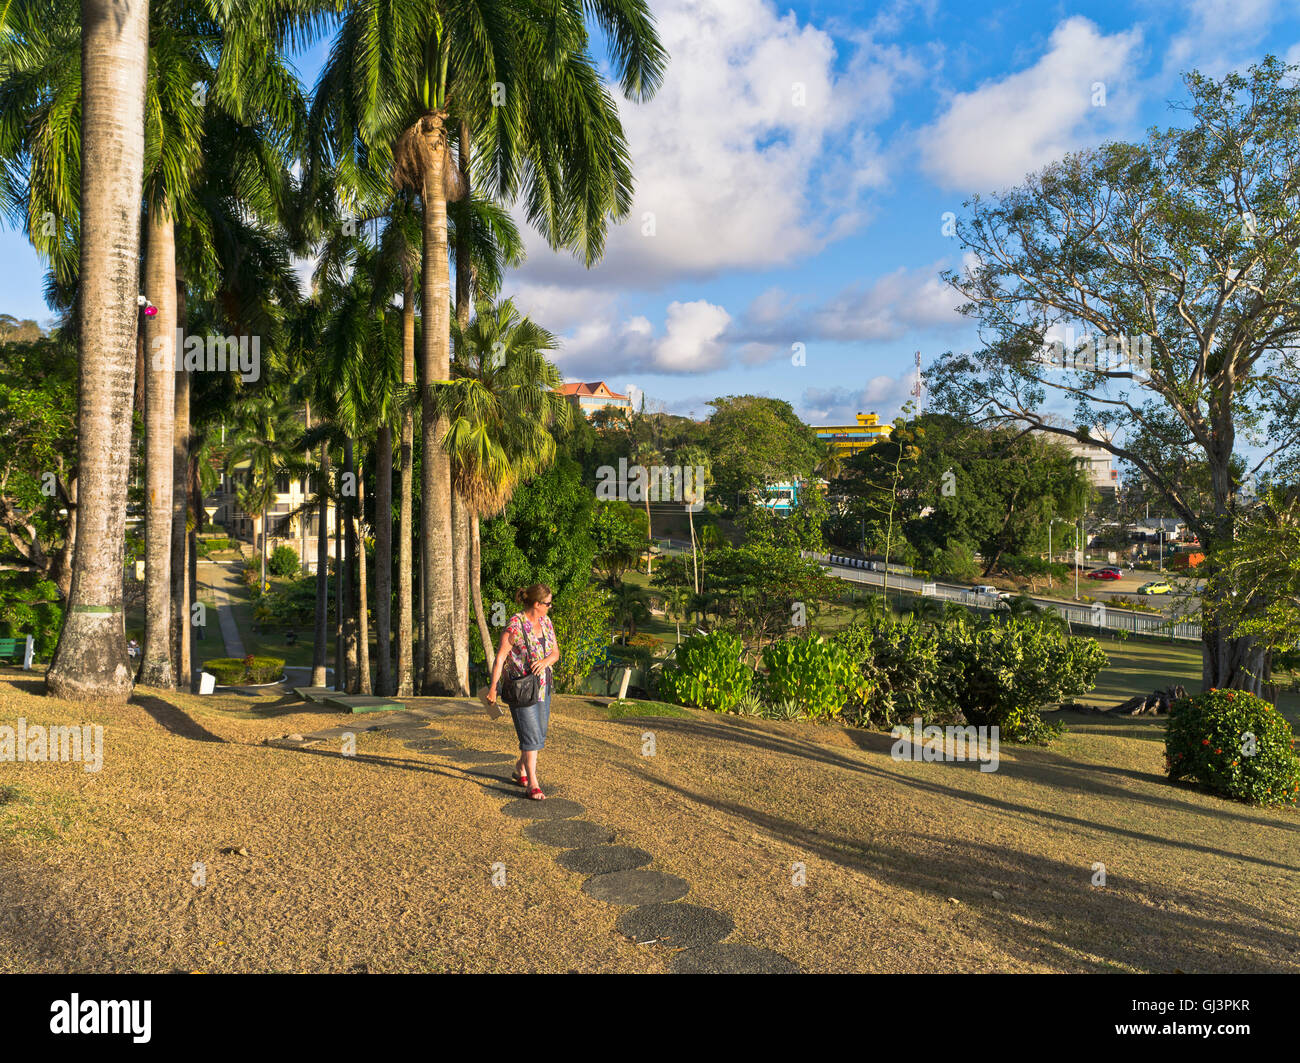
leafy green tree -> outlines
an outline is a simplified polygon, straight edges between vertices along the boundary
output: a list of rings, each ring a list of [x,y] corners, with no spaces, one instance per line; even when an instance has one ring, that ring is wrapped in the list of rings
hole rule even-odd
[[[1243,485],[1233,472],[1233,460],[1246,440],[1266,441],[1247,466],[1247,476],[1274,460],[1291,461],[1300,439],[1300,366],[1300,90],[1291,67],[1271,56],[1248,70],[1212,80],[1194,72],[1185,76],[1189,97],[1180,126],[1151,132],[1141,143],[1112,143],[1065,157],[1006,193],[971,201],[956,231],[974,267],[950,278],[990,343],[975,354],[947,354],[925,373],[934,404],[962,417],[1019,425],[1089,442],[1094,425],[1104,430],[1095,443],[1138,469],[1201,541],[1212,572],[1218,554],[1234,541]],[[1267,648],[1220,620],[1224,601],[1217,591],[1202,599],[1203,687],[1260,690]],[[1180,464],[1189,453],[1208,467],[1211,498],[1198,505],[1179,480]],[[1049,411],[1057,400],[1074,405],[1074,425],[1054,424]],[[1084,337],[1052,349],[1049,341],[1068,328]]]
[[[590,582],[594,550],[590,528],[594,501],[590,487],[582,481],[580,468],[573,461],[561,456],[546,470],[519,488],[499,516],[483,521],[482,532],[483,598],[493,625],[503,623],[514,610],[514,594],[520,588],[540,581],[548,584],[557,597],[573,595]]]
[[[644,517],[626,502],[597,500],[592,515],[592,538],[595,551],[594,564],[602,571],[609,586],[615,590],[622,584],[623,573],[637,564],[644,541]]]
[[[11,342],[0,346],[0,534],[0,556],[8,563],[25,566],[41,579],[49,579],[65,601],[71,588],[77,487],[75,427],[77,366],[76,347],[63,335],[26,342]]]
[[[1055,440],[1037,433],[1023,434],[1006,427],[981,428],[941,415],[922,417],[915,427],[923,433],[918,442],[917,460],[906,474],[908,537],[924,559],[956,542],[968,544],[983,557],[983,576],[991,574],[1005,554],[1018,555],[1045,551],[1047,523],[1054,518],[1074,520],[1083,515],[1093,488],[1067,449]]]
[[[808,477],[822,456],[824,449],[814,432],[798,418],[790,404],[783,400],[748,395],[720,397],[709,403],[713,410],[708,423],[708,446],[712,459],[712,477],[719,498],[728,506],[737,505],[738,500],[771,483]]]
[[[519,312],[510,299],[496,304],[480,303],[476,315],[467,326],[453,325],[456,355],[453,378],[437,398],[448,427],[441,443],[452,461],[454,486],[469,515],[469,593],[477,619],[485,656],[492,657],[493,648],[481,596],[481,518],[499,513],[520,485],[551,465],[557,452],[551,428],[563,430],[571,419],[570,408],[557,391],[562,376],[546,355],[556,347],[553,335]]]

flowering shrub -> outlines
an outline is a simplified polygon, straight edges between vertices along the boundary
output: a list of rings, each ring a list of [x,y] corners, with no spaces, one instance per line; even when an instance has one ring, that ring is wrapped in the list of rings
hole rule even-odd
[[[1166,730],[1166,770],[1171,780],[1192,779],[1216,794],[1259,805],[1296,805],[1300,795],[1300,763],[1291,726],[1266,700],[1245,691],[1213,690],[1175,701]]]

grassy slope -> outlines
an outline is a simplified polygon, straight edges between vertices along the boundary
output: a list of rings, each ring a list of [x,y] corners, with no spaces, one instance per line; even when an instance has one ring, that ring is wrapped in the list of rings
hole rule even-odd
[[[1300,922],[1300,816],[1222,801],[1163,781],[1160,723],[1072,716],[1071,733],[1050,749],[1005,750],[1000,771],[983,774],[970,765],[895,762],[887,737],[830,726],[754,721],[687,710],[680,716],[610,718],[609,710],[586,699],[556,698],[541,775],[587,807],[587,814],[692,883],[689,900],[726,910],[738,924],[734,939],[778,948],[809,970],[895,971],[1300,970],[1294,927]],[[611,932],[618,911],[580,893],[581,877],[557,868],[553,850],[524,839],[520,823],[497,812],[505,791],[482,770],[412,753],[395,740],[362,734],[356,760],[260,746],[263,737],[363,720],[260,700],[142,693],[126,710],[82,710],[38,695],[39,679],[0,673],[0,722],[105,722],[108,759],[98,775],[72,765],[0,764],[11,799],[0,807],[0,970],[350,970],[663,971],[664,953],[624,942]],[[444,735],[481,749],[513,750],[510,724],[475,713],[440,722]],[[493,862],[508,867],[507,887],[489,886]],[[207,865],[207,886],[190,885],[196,860]],[[1097,862],[1106,864],[1106,888],[1089,884]],[[791,885],[793,864],[806,865],[807,885]],[[655,756],[642,756],[646,731],[655,735]]]

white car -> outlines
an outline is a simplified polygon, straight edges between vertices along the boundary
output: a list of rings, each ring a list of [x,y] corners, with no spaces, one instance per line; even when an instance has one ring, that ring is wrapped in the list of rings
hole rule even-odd
[[[998,597],[1000,593],[996,587],[989,585],[977,585],[972,588],[972,593],[977,596],[981,596]]]

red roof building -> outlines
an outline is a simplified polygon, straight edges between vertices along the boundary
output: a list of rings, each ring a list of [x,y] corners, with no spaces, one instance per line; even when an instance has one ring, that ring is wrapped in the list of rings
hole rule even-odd
[[[631,402],[629,396],[615,393],[602,381],[587,383],[580,382],[563,384],[558,390],[571,404],[589,419],[598,409],[613,408],[628,417],[631,413]]]

